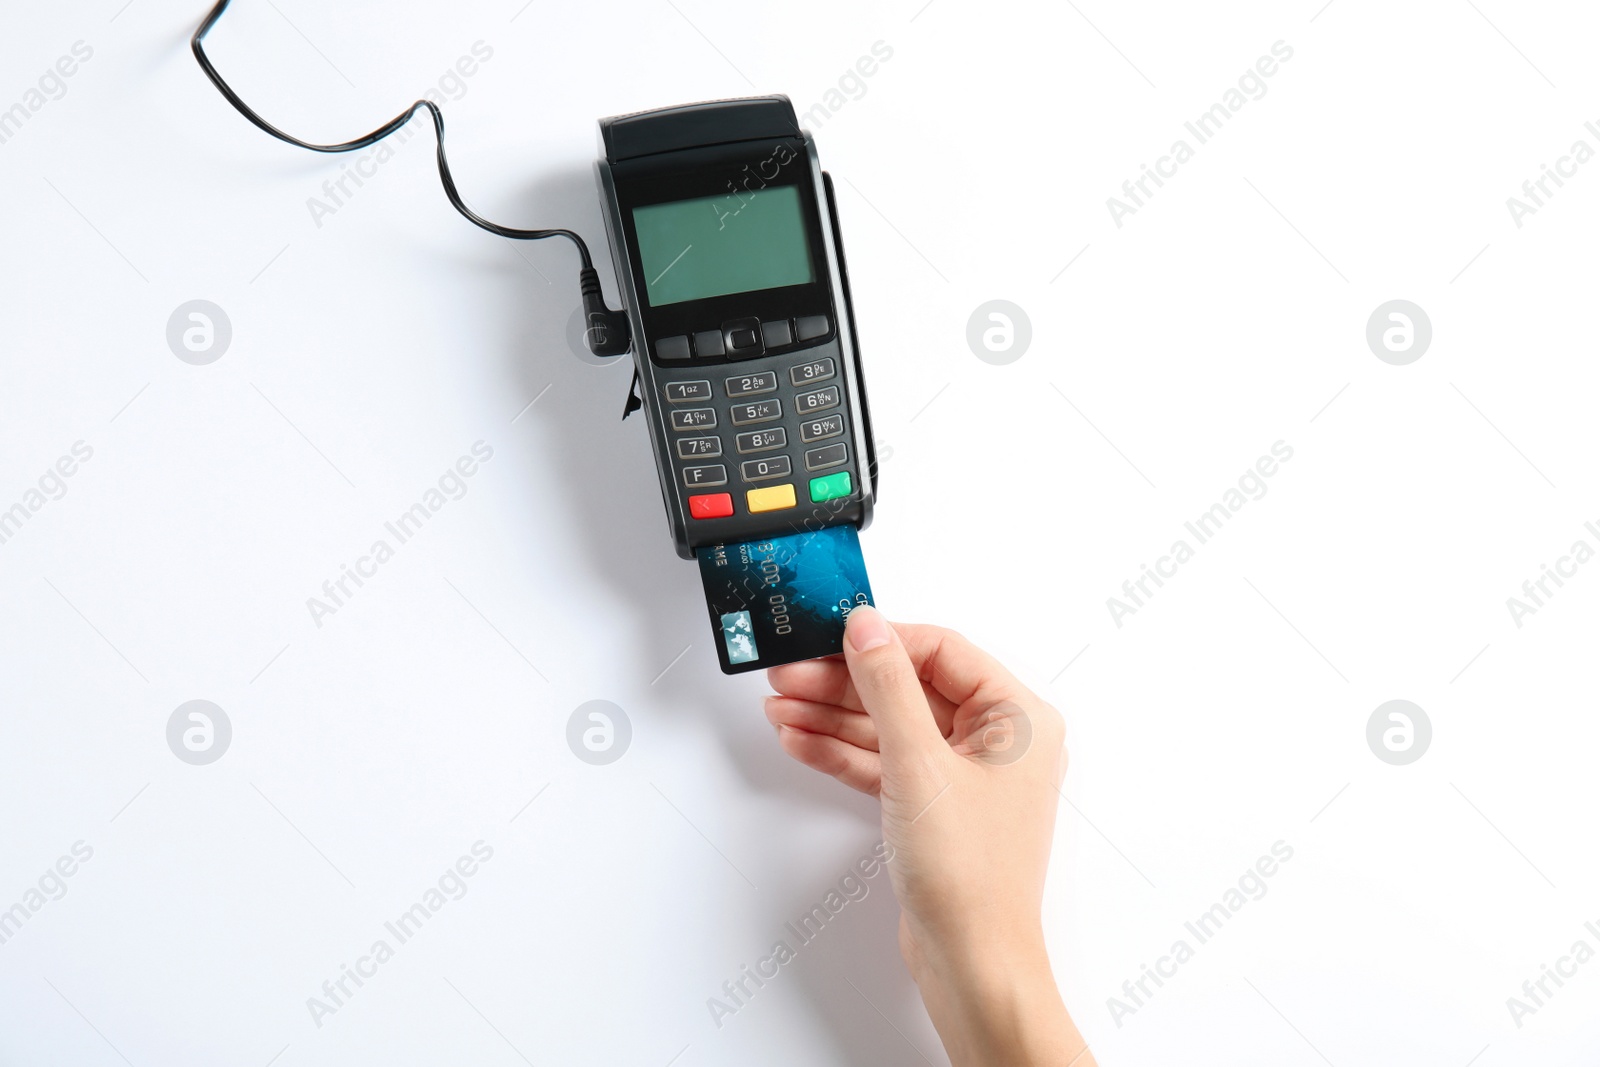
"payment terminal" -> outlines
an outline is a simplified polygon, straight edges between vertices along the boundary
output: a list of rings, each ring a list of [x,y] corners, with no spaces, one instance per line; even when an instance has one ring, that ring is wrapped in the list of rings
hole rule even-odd
[[[620,293],[628,316],[641,397],[677,553],[688,560],[703,546],[755,541],[838,525],[867,526],[876,494],[876,465],[833,188],[787,97],[776,95],[699,103],[602,119],[598,178]]]

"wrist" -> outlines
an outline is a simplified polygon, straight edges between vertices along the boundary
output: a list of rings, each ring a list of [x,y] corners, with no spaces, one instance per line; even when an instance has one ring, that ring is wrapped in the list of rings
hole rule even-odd
[[[1041,929],[919,951],[916,963],[908,959],[931,1018],[955,1067],[1000,1064],[1015,1067],[1038,1065],[1092,1067],[1093,1060],[1063,1005],[1048,958]]]

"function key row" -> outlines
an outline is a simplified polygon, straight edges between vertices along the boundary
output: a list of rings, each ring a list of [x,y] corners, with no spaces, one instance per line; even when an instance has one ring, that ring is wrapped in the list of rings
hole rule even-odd
[[[831,332],[831,323],[827,315],[810,315],[791,320],[785,319],[763,321],[754,317],[733,320],[723,324],[722,328],[660,338],[655,343],[656,357],[664,361],[684,361],[696,357],[704,359],[723,357],[742,359],[758,357],[771,350],[779,350],[794,344],[826,337]]]
[[[795,483],[782,484],[745,490],[746,508],[753,514],[794,508],[798,505]],[[692,495],[687,498],[691,517],[695,519],[709,519],[731,517],[734,513],[732,493],[725,492]],[[850,496],[854,489],[850,473],[846,471],[810,479],[808,486],[810,498],[813,503],[820,503]]]

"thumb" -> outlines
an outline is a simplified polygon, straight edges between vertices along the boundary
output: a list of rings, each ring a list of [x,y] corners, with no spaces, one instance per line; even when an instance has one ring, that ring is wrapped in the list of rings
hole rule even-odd
[[[847,620],[843,645],[845,658],[856,692],[877,730],[881,752],[887,761],[895,761],[946,746],[934,718],[915,668],[898,634],[880,612],[865,604],[852,610]]]

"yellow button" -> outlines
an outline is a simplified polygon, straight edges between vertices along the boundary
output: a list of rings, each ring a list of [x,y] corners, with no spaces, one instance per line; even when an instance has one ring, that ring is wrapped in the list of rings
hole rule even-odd
[[[757,513],[796,507],[795,487],[792,483],[774,486],[747,490],[747,506],[750,513]]]

